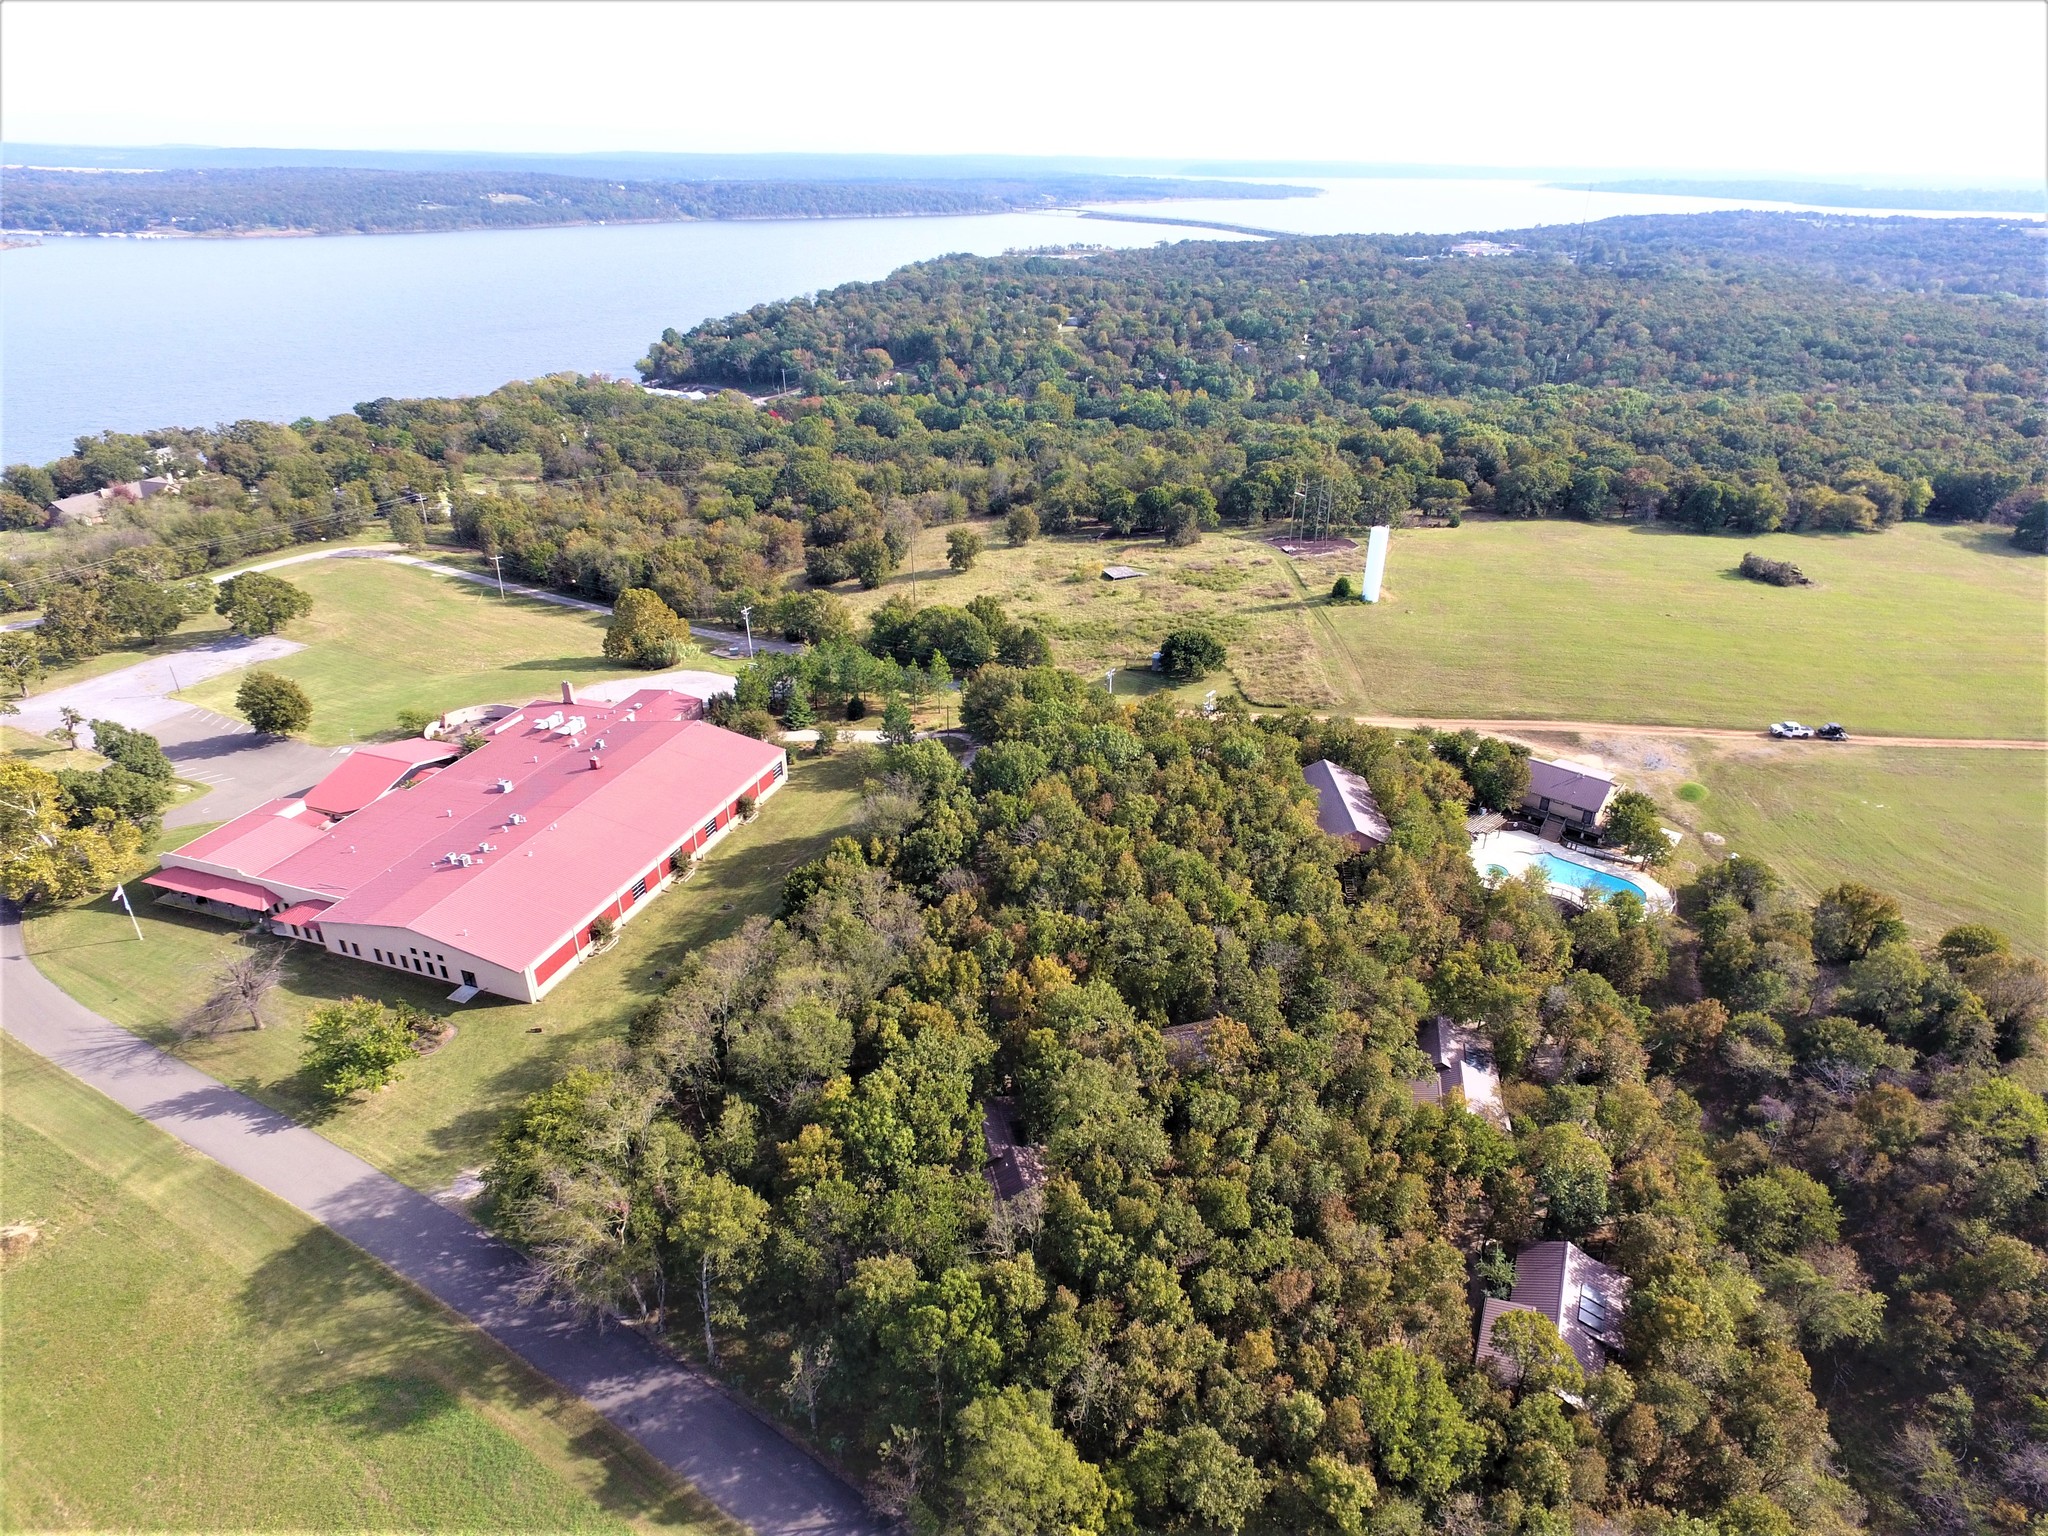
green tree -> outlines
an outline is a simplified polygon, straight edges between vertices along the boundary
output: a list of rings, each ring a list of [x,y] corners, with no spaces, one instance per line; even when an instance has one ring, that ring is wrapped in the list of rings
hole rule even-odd
[[[236,706],[257,732],[278,736],[295,734],[309,726],[312,715],[312,704],[305,692],[295,681],[267,671],[253,670],[245,678],[236,693]]]
[[[602,646],[604,657],[644,669],[652,670],[675,666],[689,643],[688,625],[653,591],[646,588],[629,588],[619,595]]]
[[[1127,1476],[1142,1507],[1171,1523],[1227,1533],[1239,1532],[1263,1504],[1268,1485],[1253,1461],[1228,1443],[1208,1424],[1197,1424],[1172,1434],[1150,1428],[1142,1435],[1127,1464]]]
[[[306,1023],[302,1069],[328,1099],[339,1101],[362,1091],[373,1091],[396,1079],[399,1067],[416,1054],[411,1030],[399,1015],[374,1000],[352,996],[313,1010]]]
[[[1005,534],[1013,547],[1021,547],[1036,538],[1040,532],[1040,519],[1036,508],[1026,503],[1013,506],[1005,516]]]
[[[1333,584],[1330,594],[1332,602],[1345,603],[1355,601],[1358,596],[1357,586],[1348,574],[1339,576]]]
[[[1891,897],[1854,882],[1842,882],[1824,893],[1814,908],[1812,942],[1815,956],[1828,962],[1859,961],[1878,945],[1906,938],[1909,933],[1897,902]]]
[[[424,549],[425,543],[425,526],[418,507],[409,501],[401,500],[392,507],[389,516],[389,532],[392,539],[410,550]]]
[[[111,720],[94,720],[89,723],[94,734],[95,750],[112,763],[144,778],[167,782],[175,777],[175,769],[156,738],[142,731],[133,729]]]
[[[1639,791],[1624,790],[1617,793],[1609,803],[1605,832],[1607,838],[1650,867],[1660,867],[1670,859],[1673,847],[1663,834],[1660,814],[1653,800]]]
[[[72,706],[67,705],[60,707],[58,733],[62,734],[68,746],[73,750],[78,750],[78,728],[87,723],[84,714]]]
[[[1486,1444],[1485,1432],[1470,1420],[1445,1380],[1440,1363],[1397,1344],[1375,1348],[1365,1359],[1358,1395],[1363,1429],[1369,1437],[1380,1478],[1433,1502],[1443,1498],[1478,1466]]]
[[[689,1177],[676,1197],[667,1238],[676,1245],[679,1257],[697,1270],[697,1292],[708,1366],[717,1369],[715,1327],[744,1327],[746,1317],[737,1304],[755,1270],[761,1245],[767,1234],[768,1203],[721,1171]]]
[[[896,745],[906,745],[914,739],[915,729],[909,706],[898,696],[890,699],[883,712],[882,738],[885,743]]]
[[[60,659],[77,661],[98,655],[117,643],[120,637],[106,613],[101,591],[96,586],[63,584],[50,587],[42,593],[43,620],[37,633],[45,653]]]
[[[122,635],[152,643],[174,632],[190,614],[182,594],[177,589],[137,577],[127,577],[108,583],[103,599],[103,607],[110,627]]]
[[[873,590],[879,587],[893,570],[896,562],[885,541],[879,535],[857,539],[845,546],[845,563],[848,571],[864,590]]]
[[[1094,1536],[1104,1530],[1110,1494],[1100,1471],[1081,1457],[1070,1440],[1052,1423],[1050,1395],[1013,1386],[968,1404],[955,1418],[960,1464],[950,1483],[958,1511],[958,1528],[988,1536]]]
[[[984,550],[984,542],[980,534],[969,528],[957,527],[948,531],[947,539],[948,565],[956,572],[964,572],[972,568]]]
[[[1169,632],[1162,643],[1159,667],[1165,677],[1178,682],[1196,681],[1223,667],[1226,662],[1225,648],[1220,640],[1206,630],[1186,628]]]
[[[219,584],[215,605],[216,611],[228,618],[230,629],[249,638],[276,634],[292,620],[309,615],[314,607],[310,594],[289,582],[266,572],[246,572]]]
[[[44,642],[33,632],[18,631],[0,634],[0,675],[20,696],[26,696],[30,688],[46,669]]]
[[[1514,1309],[1497,1315],[1491,1333],[1492,1346],[1504,1360],[1507,1384],[1526,1392],[1564,1392],[1576,1395],[1584,1390],[1585,1379],[1582,1367],[1548,1316],[1530,1309]]]
[[[0,894],[30,906],[67,901],[110,887],[141,846],[143,834],[130,822],[96,817],[90,825],[73,827],[64,812],[60,782],[54,774],[18,760],[0,759]]]
[[[1612,1166],[1606,1151],[1579,1126],[1571,1122],[1558,1122],[1541,1128],[1528,1150],[1538,1187],[1546,1198],[1550,1226],[1559,1236],[1578,1239],[1607,1217]]]

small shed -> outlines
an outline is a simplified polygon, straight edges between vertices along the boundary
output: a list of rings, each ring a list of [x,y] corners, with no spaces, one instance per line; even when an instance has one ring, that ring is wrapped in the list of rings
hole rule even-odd
[[[1389,840],[1392,830],[1365,778],[1327,759],[1306,765],[1303,776],[1318,795],[1318,823],[1325,832],[1344,839],[1362,851],[1378,847]]]
[[[1115,582],[1138,578],[1147,573],[1137,568],[1119,564],[1104,566],[1101,574],[1103,580]]]

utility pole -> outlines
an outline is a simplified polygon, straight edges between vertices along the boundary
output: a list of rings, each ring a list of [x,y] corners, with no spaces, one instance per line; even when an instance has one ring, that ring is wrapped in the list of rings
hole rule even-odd
[[[502,574],[502,555],[493,555],[492,557],[496,571],[498,588],[501,601],[505,599],[505,591]]]
[[[741,611],[745,627],[749,658],[752,659],[754,655],[754,643],[752,639],[750,618],[752,605],[742,606]]]

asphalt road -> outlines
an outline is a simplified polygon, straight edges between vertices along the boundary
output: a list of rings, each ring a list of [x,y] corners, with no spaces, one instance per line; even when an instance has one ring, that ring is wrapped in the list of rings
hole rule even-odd
[[[765,1536],[881,1536],[894,1528],[868,1510],[854,1489],[698,1371],[635,1333],[614,1325],[603,1329],[549,1304],[522,1302],[518,1293],[529,1269],[520,1255],[457,1212],[397,1182],[318,1135],[216,1081],[81,1006],[43,976],[25,956],[19,914],[0,907],[0,1029],[107,1097],[321,1222],[460,1314],[566,1390],[588,1401],[613,1424],[736,1520]]]

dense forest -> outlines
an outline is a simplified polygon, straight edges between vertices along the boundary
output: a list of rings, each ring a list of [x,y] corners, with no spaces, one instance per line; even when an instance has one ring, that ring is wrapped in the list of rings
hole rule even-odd
[[[1640,178],[1584,184],[1591,190],[1618,193],[1642,193],[1730,199],[1756,199],[1846,209],[1903,209],[1998,212],[2048,212],[2048,198],[2039,186],[2024,189],[1988,188],[1909,189],[1836,183],[1763,180],[1712,180],[1677,178]]]
[[[665,334],[642,366],[650,382],[759,389],[790,375],[807,393],[763,409],[736,392],[694,402],[599,379],[554,377],[463,400],[374,400],[331,420],[101,435],[54,463],[8,469],[0,525],[37,529],[51,499],[169,467],[186,475],[182,496],[110,505],[107,523],[12,538],[0,567],[0,602],[32,607],[51,586],[116,574],[170,580],[312,535],[350,530],[406,497],[452,498],[460,531],[526,579],[601,597],[644,586],[696,619],[776,600],[796,582],[878,581],[904,557],[919,525],[1025,509],[1035,530],[1198,537],[1208,528],[1281,523],[1306,503],[1331,527],[1484,511],[1516,517],[1670,521],[1699,531],[1876,530],[1908,517],[2014,524],[2039,549],[2047,494],[2039,299],[1958,290],[2014,282],[2041,242],[1993,220],[1863,221],[1718,214],[1499,235],[1522,255],[1458,258],[1347,238],[926,262],[871,282]]]
[[[1729,862],[1684,891],[1682,925],[1624,899],[1568,915],[1537,884],[1479,882],[1466,850],[1466,745],[1291,717],[1189,719],[1158,698],[1133,709],[1061,672],[988,663],[966,681],[962,716],[982,745],[969,770],[931,741],[875,753],[857,833],[787,879],[783,912],[693,956],[619,1049],[587,1058],[517,1114],[486,1176],[496,1218],[572,1301],[674,1331],[867,1473],[876,1498],[921,1529],[969,1532],[1684,1532],[1688,1536],[2023,1528],[2047,1512],[2048,1107],[2007,1069],[2038,1050],[2044,973],[1988,930],[1960,929],[1923,954],[1883,895],[1844,885],[1806,908],[1761,865]],[[1519,1248],[1555,1237],[1577,1241],[1630,1279],[1623,1360],[1588,1378],[1546,1323],[1527,1331],[1507,1372],[1473,1364],[1477,1302],[1506,1292]],[[1482,1029],[1503,1071],[1512,1126],[1412,1097],[1418,1024],[1442,1012]],[[1300,764],[1327,755],[1367,775],[1394,827],[1390,844],[1364,856],[1319,832]],[[1012,1120],[1035,1173],[998,1196],[983,1169],[985,1114]]]
[[[94,234],[387,233],[594,223],[990,213],[1094,202],[1223,197],[1258,198],[1314,195],[1314,189],[1259,183],[1067,174],[1028,179],[991,177],[920,180],[807,180],[617,181],[526,172],[417,172],[332,168],[287,168],[93,172],[10,167],[0,185],[0,225],[15,231]]]

